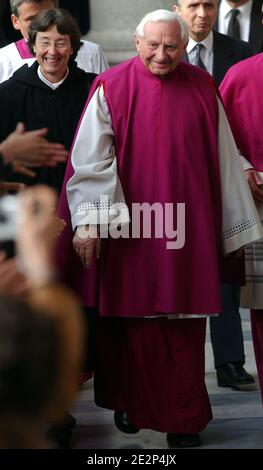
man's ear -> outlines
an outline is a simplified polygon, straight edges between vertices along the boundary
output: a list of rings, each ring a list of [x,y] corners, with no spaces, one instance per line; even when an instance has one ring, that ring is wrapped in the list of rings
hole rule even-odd
[[[173,5],[172,7],[172,11],[176,13],[178,13],[179,9],[180,8],[176,5]]]
[[[19,30],[20,30],[20,26],[19,19],[16,15],[12,14],[11,17],[11,19],[14,29]]]
[[[134,41],[137,52],[140,52],[140,42],[137,36],[135,34],[134,37]]]

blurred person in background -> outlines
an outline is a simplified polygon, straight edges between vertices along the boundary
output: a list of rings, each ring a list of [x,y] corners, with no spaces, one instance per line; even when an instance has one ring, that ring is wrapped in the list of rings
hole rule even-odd
[[[54,214],[56,199],[55,193],[49,188],[36,186],[21,193],[18,198],[19,216],[19,224],[16,236],[17,255],[16,260],[18,270],[21,274],[20,292],[10,298],[10,291],[2,289],[0,302],[0,448],[46,448],[50,445],[46,439],[43,426],[50,420],[58,422],[64,418],[66,410],[70,407],[78,389],[83,347],[82,315],[74,296],[57,280],[52,261],[54,241],[57,235],[58,227]],[[3,261],[0,265],[0,272],[5,263]]]
[[[223,309],[219,316],[210,318],[211,341],[212,345],[218,386],[232,388],[243,391],[253,390],[254,378],[244,368],[245,356],[241,317],[239,312],[240,294],[240,285],[245,283],[244,264],[244,256],[233,258],[221,257],[221,292]],[[219,86],[229,68],[234,64],[251,56],[250,48],[247,43],[217,32],[213,30],[217,14],[217,0],[177,0],[173,8],[186,22],[189,28],[189,41],[187,45],[185,59],[190,63],[206,70],[211,74]]]
[[[233,133],[241,155],[244,170],[262,222],[263,220],[263,146],[262,129],[263,107],[263,96],[260,92],[263,78],[263,52],[233,66],[226,75],[220,87],[220,91]],[[262,260],[263,244],[260,240],[245,249],[246,273],[246,284],[241,291],[241,303],[242,307],[251,309],[251,328],[261,394],[263,401],[263,265]]]

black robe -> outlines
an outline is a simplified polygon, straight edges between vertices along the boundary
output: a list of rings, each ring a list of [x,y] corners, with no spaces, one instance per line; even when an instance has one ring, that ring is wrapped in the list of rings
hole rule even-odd
[[[96,75],[91,73],[87,73],[79,69],[74,62],[70,62],[69,67],[69,74],[65,81],[54,91],[48,86],[38,77],[37,70],[39,65],[36,61],[30,68],[26,65],[17,70],[11,78],[0,85],[0,142],[10,134],[15,128],[18,121],[22,121],[25,125],[27,130],[33,130],[45,127],[49,129],[47,137],[49,141],[54,142],[63,143],[68,150],[70,150],[79,119],[88,96],[90,86]],[[56,167],[42,167],[36,170],[37,176],[34,178],[28,178],[17,174],[12,179],[17,181],[21,181],[28,185],[39,183],[43,183],[53,187],[60,193],[66,167],[66,163],[61,163]]]

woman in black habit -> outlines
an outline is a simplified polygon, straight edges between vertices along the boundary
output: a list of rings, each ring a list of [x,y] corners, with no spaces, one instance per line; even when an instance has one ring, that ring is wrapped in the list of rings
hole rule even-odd
[[[81,45],[80,34],[77,24],[69,12],[61,9],[57,9],[43,12],[32,21],[29,32],[29,46],[32,52],[36,57],[36,61],[30,68],[26,65],[17,70],[11,78],[0,85],[0,101],[1,105],[0,124],[0,142],[13,131],[19,121],[23,122],[28,130],[38,129],[44,127],[49,128],[47,137],[50,141],[62,143],[69,151],[80,116],[88,96],[90,86],[96,75],[84,72],[77,67],[74,59]],[[23,177],[16,175],[12,178],[28,185],[43,183],[53,187],[59,193],[62,185],[67,162],[60,164],[56,167],[43,167],[35,169],[36,177]]]

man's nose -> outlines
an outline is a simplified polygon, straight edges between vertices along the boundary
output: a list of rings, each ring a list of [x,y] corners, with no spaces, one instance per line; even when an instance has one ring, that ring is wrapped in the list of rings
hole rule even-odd
[[[156,53],[156,57],[160,60],[164,59],[166,55],[165,50],[163,46],[161,46],[157,49]]]
[[[205,9],[203,5],[200,5],[198,9],[198,16],[201,17],[205,17],[207,16],[207,12],[206,7]]]

